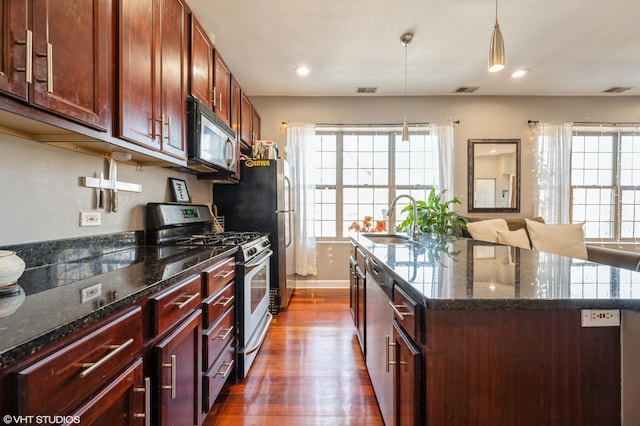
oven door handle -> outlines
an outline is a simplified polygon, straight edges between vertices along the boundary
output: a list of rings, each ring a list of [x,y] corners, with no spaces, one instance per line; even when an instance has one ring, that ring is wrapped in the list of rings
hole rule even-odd
[[[252,268],[260,265],[261,263],[272,255],[273,255],[273,251],[269,249],[266,252],[266,254],[262,256],[258,259],[246,264],[245,267],[248,268]]]
[[[263,326],[258,338],[255,340],[258,342],[251,347],[245,349],[245,355],[248,355],[258,350],[262,344],[265,338],[269,328],[269,326],[274,316],[268,311],[266,315],[266,320],[263,324]]]

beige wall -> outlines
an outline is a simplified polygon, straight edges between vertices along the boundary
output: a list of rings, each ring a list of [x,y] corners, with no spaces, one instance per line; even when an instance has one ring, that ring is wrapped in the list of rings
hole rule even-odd
[[[445,123],[449,119],[461,121],[454,129],[455,149],[455,183],[454,194],[460,197],[463,203],[459,210],[465,214],[467,209],[467,139],[510,138],[521,139],[522,163],[521,212],[504,215],[516,217],[533,215],[535,194],[533,185],[536,171],[533,154],[535,139],[534,130],[527,124],[528,120],[550,122],[601,121],[624,122],[640,122],[640,97],[625,96],[571,97],[530,96],[526,97],[493,97],[473,95],[452,95],[450,96],[409,97],[407,101],[407,119],[411,122],[430,122]],[[370,123],[399,123],[403,120],[404,102],[403,97],[371,97],[364,95],[351,97],[253,97],[252,102],[261,115],[262,139],[273,139],[282,148],[285,144],[285,133],[279,129],[282,122],[337,123],[351,124]],[[319,262],[319,271],[328,270],[331,266]],[[348,272],[345,268],[343,279],[348,279]],[[329,251],[329,247],[320,249]]]
[[[99,157],[74,152],[40,143],[0,134],[0,246],[7,245],[144,229],[144,207],[147,202],[171,201],[171,196],[167,182],[167,177],[178,177],[186,180],[190,194],[194,196],[196,201],[206,203],[211,202],[211,183],[197,181],[195,176],[160,167],[144,167],[140,169],[124,163],[118,162],[118,181],[142,184],[142,193],[119,192],[119,211],[115,213],[95,209],[96,199],[96,190],[80,186],[80,176],[100,176],[100,170],[108,177],[108,162]],[[102,227],[79,227],[79,215],[81,211],[102,211]]]

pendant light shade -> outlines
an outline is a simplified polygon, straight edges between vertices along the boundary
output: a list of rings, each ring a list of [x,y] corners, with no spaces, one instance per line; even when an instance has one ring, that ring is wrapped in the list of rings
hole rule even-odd
[[[505,53],[503,37],[500,28],[498,21],[497,12],[498,8],[496,0],[496,18],[490,44],[488,67],[489,72],[496,72],[502,70],[505,66]]]
[[[404,63],[405,67],[404,82],[404,118],[402,130],[401,141],[404,142],[409,142],[409,134],[408,125],[406,117],[407,93],[407,46],[411,41],[413,37],[412,33],[409,32],[402,35],[400,39],[405,48],[405,58]]]

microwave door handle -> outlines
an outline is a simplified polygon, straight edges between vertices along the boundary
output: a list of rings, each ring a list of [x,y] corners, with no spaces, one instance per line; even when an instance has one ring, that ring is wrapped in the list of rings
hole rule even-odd
[[[234,155],[233,150],[233,144],[230,138],[227,138],[225,146],[225,158],[227,165],[227,167],[231,167],[233,163],[233,159]]]

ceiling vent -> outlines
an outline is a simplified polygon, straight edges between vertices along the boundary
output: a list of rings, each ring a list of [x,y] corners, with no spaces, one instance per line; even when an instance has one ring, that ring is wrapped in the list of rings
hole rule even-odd
[[[612,87],[603,91],[605,93],[621,93],[627,91],[631,89],[631,87]]]
[[[473,93],[479,89],[479,87],[459,87],[455,89],[454,93]]]
[[[374,93],[377,91],[377,87],[357,87],[356,92],[357,93]]]

